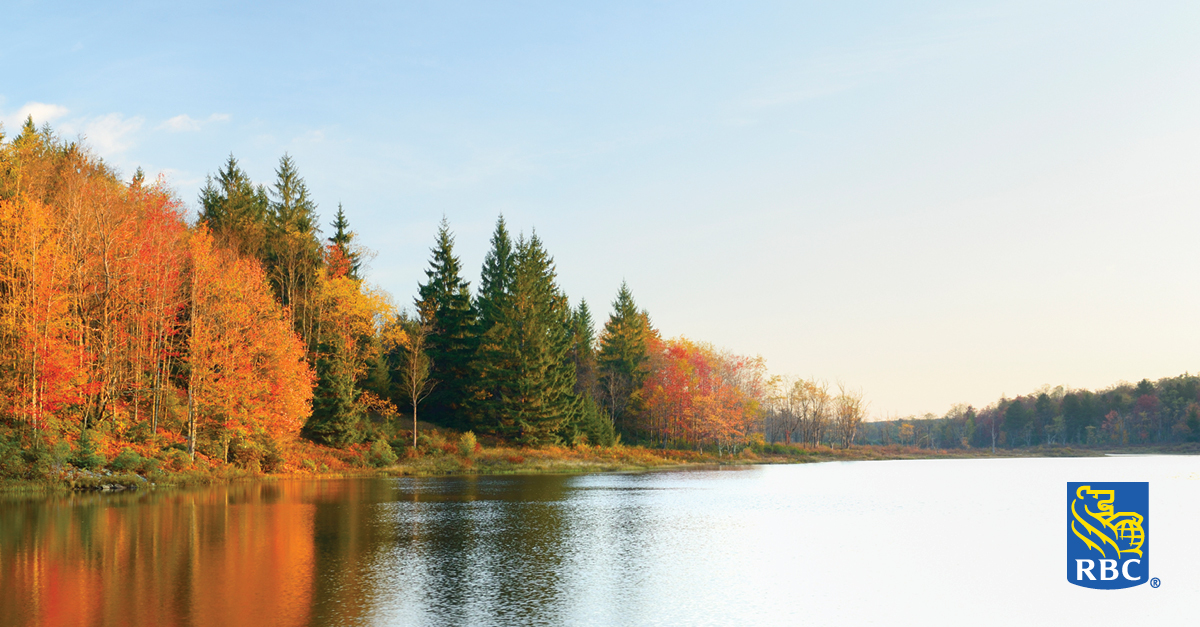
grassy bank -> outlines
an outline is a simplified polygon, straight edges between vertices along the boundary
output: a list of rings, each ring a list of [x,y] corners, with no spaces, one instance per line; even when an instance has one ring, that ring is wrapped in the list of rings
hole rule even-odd
[[[377,442],[333,449],[297,439],[280,447],[267,469],[262,459],[250,464],[229,463],[198,453],[194,460],[168,449],[160,459],[125,449],[108,459],[98,454],[90,467],[80,467],[60,451],[29,455],[25,475],[0,479],[0,490],[38,492],[81,490],[118,491],[227,482],[268,477],[307,477],[488,475],[553,473],[572,474],[728,465],[813,463],[839,461],[1053,457],[1079,457],[1112,454],[1200,454],[1200,444],[1107,448],[1038,447],[1015,449],[928,449],[899,446],[856,446],[848,449],[761,444],[743,447],[735,454],[638,446],[595,447],[583,445],[574,447],[560,446],[524,447],[490,439],[480,443],[457,434],[430,432],[414,448],[409,441]]]

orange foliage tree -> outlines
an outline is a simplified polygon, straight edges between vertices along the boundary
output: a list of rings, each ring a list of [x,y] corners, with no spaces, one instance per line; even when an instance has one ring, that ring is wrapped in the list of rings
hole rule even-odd
[[[309,412],[313,377],[301,345],[270,290],[259,262],[214,246],[205,228],[188,229],[181,203],[162,181],[147,185],[140,170],[128,184],[79,144],[62,142],[48,128],[38,129],[29,121],[10,143],[0,135],[0,428],[37,436],[31,441],[74,439],[86,430],[96,430],[113,446],[145,442],[155,436],[158,448],[184,435],[195,441],[197,419],[211,453],[227,455],[230,440],[294,435]],[[191,412],[180,409],[181,400],[191,396]]]
[[[765,366],[761,357],[745,357],[718,350],[708,344],[692,342],[684,337],[661,342],[656,341],[651,344],[649,373],[643,385],[643,397],[646,401],[646,409],[643,415],[642,428],[652,439],[664,444],[673,443],[699,446],[714,445],[721,453],[746,440],[761,421]]]
[[[296,433],[309,412],[312,395],[313,373],[304,358],[304,348],[282,309],[273,298],[261,265],[213,245],[213,239],[205,227],[198,227],[189,238],[190,271],[189,276],[190,303],[188,335],[183,365],[186,369],[189,404],[188,436],[190,452],[194,453],[198,433],[208,441],[211,451],[228,460],[230,442]]]

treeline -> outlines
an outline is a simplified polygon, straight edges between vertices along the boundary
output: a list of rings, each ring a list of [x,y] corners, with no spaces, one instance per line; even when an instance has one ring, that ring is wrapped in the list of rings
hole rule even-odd
[[[825,445],[848,448],[860,439],[860,429],[866,417],[866,404],[863,393],[839,383],[834,391],[826,381],[785,377],[773,377],[769,382],[762,427],[765,439],[768,443],[796,444],[809,447]]]
[[[627,285],[622,284],[612,305],[612,311],[597,337],[590,308],[583,299],[573,308],[558,284],[553,260],[536,234],[513,238],[502,217],[498,219],[481,272],[479,289],[473,294],[464,278],[448,225],[442,221],[424,282],[420,286],[414,319],[400,318],[401,334],[409,341],[396,344],[388,359],[395,384],[390,399],[398,405],[412,407],[414,394],[423,390],[404,376],[416,359],[429,358],[431,384],[422,411],[433,423],[495,435],[525,445],[555,442],[609,446],[621,439],[663,446],[711,446],[721,451],[747,439],[760,423],[764,368],[761,359],[742,358],[683,338],[664,340],[653,326],[648,313],[638,307]],[[414,354],[416,345],[426,347],[422,355]]]
[[[80,144],[60,140],[48,127],[36,128],[30,119],[10,142],[0,135],[0,428],[0,448],[58,452],[66,445],[80,465],[93,466],[127,444],[155,453],[168,449],[261,468],[278,462],[278,444],[314,420],[313,382],[338,367],[356,373],[366,370],[382,317],[388,312],[386,298],[367,289],[354,275],[356,254],[342,230],[326,245],[316,238],[315,209],[289,158],[282,159],[273,188],[253,187],[232,158],[204,190],[200,223],[188,225],[182,203],[161,183],[147,183],[139,170],[128,184]],[[45,462],[44,457],[25,455],[30,464]]]
[[[362,277],[369,252],[359,247],[341,205],[323,238],[315,203],[292,158],[283,156],[270,186],[257,185],[232,156],[205,182],[194,225],[185,220],[185,206],[163,182],[147,182],[139,169],[128,184],[85,148],[28,121],[10,141],[0,128],[0,463],[8,476],[70,456],[77,465],[94,466],[128,448],[149,456],[204,457],[264,471],[279,467],[281,444],[301,436],[336,448],[384,442],[418,419],[516,442],[610,445],[620,441],[726,450],[761,430],[765,388],[763,363],[682,339],[664,340],[624,284],[617,293],[612,312],[598,333],[587,303],[572,305],[558,283],[553,259],[536,233],[513,237],[499,218],[476,291],[465,280],[448,223],[441,224],[412,309],[398,312],[387,293],[371,288]]]
[[[867,423],[860,442],[871,444],[898,444],[928,448],[1012,448],[1042,446],[1119,446],[1200,442],[1200,376],[1186,374],[1153,382],[1144,379],[1136,384],[1120,383],[1099,391],[1047,388],[1011,399],[1002,399],[982,409],[957,404],[941,417],[933,415]]]

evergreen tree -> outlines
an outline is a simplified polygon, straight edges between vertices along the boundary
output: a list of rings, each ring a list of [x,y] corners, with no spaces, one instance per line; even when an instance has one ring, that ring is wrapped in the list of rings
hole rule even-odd
[[[593,319],[585,299],[581,300],[579,306],[572,314],[572,341],[571,358],[575,366],[576,374],[576,381],[575,392],[577,396],[595,398],[598,392],[596,342]]]
[[[613,312],[606,323],[600,339],[600,348],[597,360],[601,405],[621,428],[627,430],[633,426],[632,418],[641,408],[641,388],[647,374],[650,345],[656,334],[645,311],[639,311],[627,285],[623,282],[613,305]]]
[[[594,445],[611,446],[615,441],[615,432],[611,416],[607,415],[599,403],[600,393],[594,324],[590,310],[585,300],[581,300],[579,305],[572,314],[571,327],[572,332],[570,358],[575,367],[576,381],[574,392],[580,403],[580,409],[578,421],[568,426],[564,438],[574,443],[580,441],[582,435],[586,442]]]
[[[481,273],[481,282],[477,302],[479,343],[473,366],[476,384],[473,397],[472,421],[479,430],[494,431],[501,419],[502,405],[502,394],[513,375],[511,361],[512,347],[506,346],[508,327],[497,326],[510,315],[512,291],[515,275],[515,261],[512,242],[502,216],[497,219],[496,228],[491,240],[491,250],[487,253]]]
[[[428,321],[431,327],[427,353],[433,365],[432,377],[437,383],[425,404],[427,414],[433,422],[454,427],[466,427],[473,389],[473,361],[477,350],[476,313],[470,298],[469,283],[461,279],[461,262],[453,253],[453,237],[444,218],[440,225],[429,268],[426,270],[427,282],[419,286],[419,296],[416,303],[421,319]]]
[[[1048,428],[1053,428],[1054,418],[1054,403],[1047,393],[1040,393],[1036,399],[1034,411],[1034,438],[1036,439],[1045,435]]]
[[[1032,413],[1021,399],[1015,399],[1004,409],[1004,428],[1008,435],[1008,443],[1009,447],[1015,447],[1022,443],[1029,444]]]
[[[314,234],[318,230],[316,211],[317,207],[310,197],[305,181],[299,174],[294,161],[289,155],[285,154],[280,160],[280,164],[276,172],[277,179],[271,191],[273,199],[269,206],[271,227],[278,232],[291,231],[306,234]]]
[[[515,276],[515,272],[512,242],[501,214],[497,221],[495,230],[491,240],[491,249],[486,256],[482,270],[477,305],[479,316],[479,333],[483,336],[496,322],[501,312],[507,305],[507,300],[511,292]]]
[[[266,266],[269,278],[278,299],[290,312],[295,329],[310,350],[316,349],[320,341],[315,332],[316,312],[313,303],[315,277],[321,264],[321,247],[317,234],[316,204],[311,200],[305,181],[299,175],[292,158],[285,153],[276,172],[277,179],[271,191],[272,201],[268,204],[266,251]]]
[[[334,229],[334,235],[327,240],[339,250],[341,254],[348,264],[348,276],[354,279],[360,279],[361,261],[361,256],[359,252],[354,250],[351,245],[355,235],[349,229],[349,225],[341,203],[339,203],[334,222],[330,224]]]
[[[357,400],[359,393],[355,386],[353,373],[342,360],[335,359],[333,347],[322,345],[316,364],[317,386],[314,395],[312,412],[303,430],[305,437],[322,444],[341,446],[362,441],[363,412]]]
[[[523,443],[552,442],[563,428],[579,419],[580,403],[574,393],[575,370],[570,353],[572,345],[572,316],[567,298],[557,286],[553,261],[535,233],[527,240],[518,240],[514,256],[512,288],[486,337],[486,361],[492,373],[489,383],[494,386],[488,399],[490,428],[500,434]]]
[[[207,226],[220,243],[244,255],[263,260],[269,201],[264,186],[255,186],[247,173],[241,169],[232,153],[223,167],[219,169],[216,177],[208,176],[199,198],[201,207],[199,221]]]

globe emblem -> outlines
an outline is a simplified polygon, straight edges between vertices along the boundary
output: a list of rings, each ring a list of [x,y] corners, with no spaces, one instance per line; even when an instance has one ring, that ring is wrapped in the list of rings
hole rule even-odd
[[[1120,551],[1122,552],[1129,552],[1140,549],[1144,540],[1144,531],[1140,521],[1133,518],[1128,518],[1111,525],[1116,534],[1117,539],[1121,541],[1120,543],[1128,547]]]
[[[1076,492],[1076,497],[1071,504],[1071,512],[1074,519],[1071,523],[1071,531],[1086,544],[1090,550],[1095,550],[1105,557],[1112,551],[1119,560],[1123,553],[1142,555],[1142,548],[1145,538],[1145,532],[1143,526],[1144,516],[1135,512],[1114,512],[1114,503],[1116,495],[1114,490],[1094,490],[1089,486],[1080,486]]]

